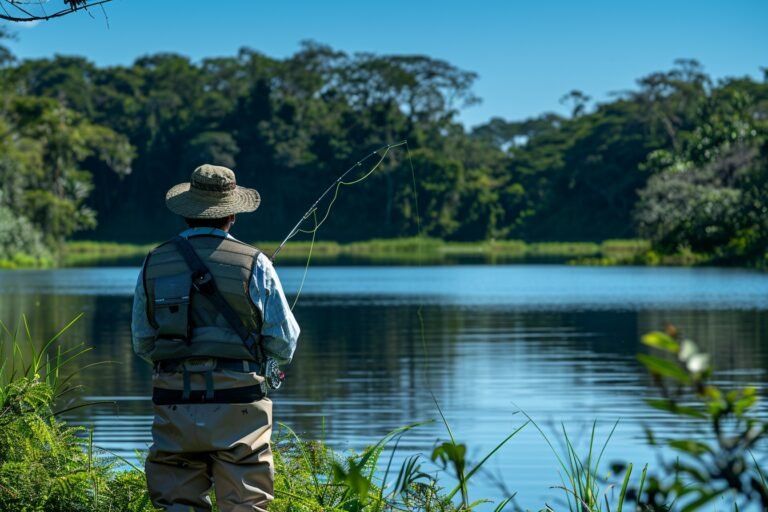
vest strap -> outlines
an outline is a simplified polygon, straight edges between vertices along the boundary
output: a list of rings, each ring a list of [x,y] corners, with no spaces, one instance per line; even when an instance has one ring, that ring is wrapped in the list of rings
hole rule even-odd
[[[190,399],[191,389],[191,376],[189,370],[183,369],[183,391],[181,399],[185,401]]]
[[[204,373],[205,382],[206,386],[206,400],[210,401],[214,399],[214,392],[213,371],[210,369]]]
[[[264,359],[261,348],[260,339],[256,340],[254,335],[243,323],[239,315],[226,300],[218,289],[211,273],[187,239],[181,236],[177,236],[171,240],[184,259],[191,272],[193,289],[207,298],[235,331],[241,339],[248,352],[260,360]]]

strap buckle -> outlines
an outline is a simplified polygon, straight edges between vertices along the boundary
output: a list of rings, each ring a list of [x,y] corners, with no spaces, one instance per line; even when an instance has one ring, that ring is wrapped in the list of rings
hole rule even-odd
[[[216,367],[217,362],[216,358],[190,358],[183,361],[182,365],[183,371],[183,387],[182,400],[189,401],[191,394],[191,374],[203,374],[205,379],[206,391],[203,400],[212,400],[214,397],[214,391],[213,372]]]
[[[192,283],[195,290],[205,295],[212,295],[215,291],[215,284],[212,275],[208,272],[200,272],[202,273],[197,273],[192,276]]]

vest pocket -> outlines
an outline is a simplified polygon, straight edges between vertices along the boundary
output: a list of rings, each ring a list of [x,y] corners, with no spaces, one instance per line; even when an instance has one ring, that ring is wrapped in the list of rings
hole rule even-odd
[[[155,321],[158,327],[157,338],[184,339],[189,339],[190,331],[190,294],[192,287],[191,275],[186,273],[156,278],[154,284],[154,302],[153,306]]]

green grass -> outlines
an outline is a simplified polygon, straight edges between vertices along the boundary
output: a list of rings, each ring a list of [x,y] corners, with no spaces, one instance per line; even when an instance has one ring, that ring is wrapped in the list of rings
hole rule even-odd
[[[642,253],[651,249],[651,243],[645,240],[633,239],[614,239],[604,241],[601,245],[601,252],[607,256],[632,256],[639,253]]]
[[[52,267],[54,264],[53,260],[46,258],[39,258],[22,253],[18,253],[9,258],[0,258],[0,269],[36,268],[45,268]]]
[[[317,241],[312,249],[312,260],[316,262],[375,264],[448,264],[466,262],[489,263],[545,261],[554,261],[596,265],[639,264],[654,264],[657,260],[646,258],[650,244],[641,240],[610,240],[601,244],[589,242],[545,242],[529,243],[519,240],[493,240],[473,242],[450,242],[432,238],[411,237],[392,239],[377,239],[343,244],[331,241]],[[140,261],[156,244],[139,245],[108,242],[79,241],[66,243],[61,261],[64,266],[79,266]],[[284,246],[276,260],[282,265],[304,265],[312,244],[308,241],[292,241]],[[270,256],[279,244],[272,240],[253,243]],[[690,260],[680,260],[684,263]]]
[[[93,265],[103,263],[115,262],[121,260],[132,259],[141,260],[156,244],[130,244],[111,242],[83,241],[72,241],[66,243],[62,252],[60,260],[62,266],[72,267]]]
[[[601,249],[599,244],[588,242],[543,242],[531,244],[528,247],[527,255],[531,256],[554,257],[572,257],[591,256],[600,254]]]

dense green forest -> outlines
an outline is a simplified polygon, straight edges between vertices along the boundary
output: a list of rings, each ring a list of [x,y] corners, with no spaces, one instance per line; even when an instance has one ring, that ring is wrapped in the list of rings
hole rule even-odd
[[[98,67],[84,58],[67,56],[19,61],[3,46],[0,51],[0,257],[50,257],[65,238],[137,242],[164,240],[182,225],[163,206],[167,188],[188,179],[192,169],[204,161],[234,168],[241,184],[257,188],[264,198],[259,213],[239,219],[236,235],[247,240],[280,240],[321,192],[354,162],[381,145],[407,139],[409,147],[392,149],[382,167],[366,181],[346,189],[319,235],[324,240],[348,241],[413,235],[417,232],[409,153],[414,167],[423,234],[448,240],[598,241],[613,238],[644,237],[662,252],[694,251],[712,255],[716,260],[764,266],[768,231],[768,79],[732,78],[714,82],[694,60],[677,61],[672,69],[639,78],[633,89],[614,94],[609,102],[595,103],[578,90],[562,98],[573,107],[569,117],[548,113],[521,122],[496,118],[469,131],[457,119],[458,112],[481,100],[472,92],[476,74],[425,56],[359,54],[350,55],[310,41],[291,57],[277,60],[245,47],[236,56],[209,58],[197,63],[181,55],[163,53],[141,57],[129,66]]]

